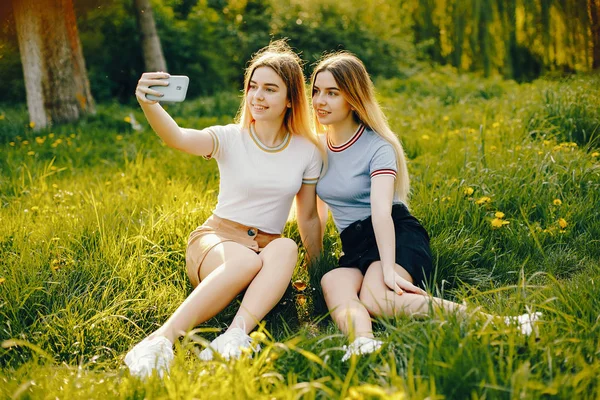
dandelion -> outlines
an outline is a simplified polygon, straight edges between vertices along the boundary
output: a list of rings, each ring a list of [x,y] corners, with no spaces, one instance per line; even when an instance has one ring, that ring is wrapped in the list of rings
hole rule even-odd
[[[45,137],[36,137],[35,140],[37,144],[43,144],[45,141]]]
[[[562,205],[562,201],[561,200],[557,198],[558,199],[554,199],[553,201],[553,205],[558,206]]]
[[[77,136],[73,133],[68,136],[73,139],[74,138]]]
[[[251,333],[250,336],[255,342],[263,342],[266,340],[266,336],[263,332],[255,331]]]
[[[537,153],[538,155],[542,155],[543,153],[543,151],[538,151]]]
[[[449,121],[449,116],[445,115],[444,117],[443,115],[443,120],[445,121]]]
[[[13,147],[15,146],[15,142],[13,141],[8,144]]]
[[[596,158],[600,156],[600,152],[593,152],[591,155],[592,158]]]
[[[474,192],[474,189],[471,187],[466,187],[463,192],[463,194],[467,196],[471,196]]]
[[[29,126],[32,130],[36,125],[34,121],[30,121],[29,124]]]
[[[29,144],[29,141],[28,140],[24,140],[22,143],[23,146],[24,144],[24,146]]]
[[[29,156],[31,156],[35,155],[35,152],[34,151],[30,151],[26,154]]]
[[[502,219],[500,218],[494,218],[491,222],[492,227],[495,228],[500,228],[505,225],[507,225],[511,222]]]
[[[561,229],[566,229],[566,228],[568,225],[567,221],[563,218],[559,218],[558,221],[558,223]]]
[[[54,133],[51,133],[47,136],[50,138],[54,138],[55,134],[54,136]]]
[[[5,115],[4,114],[0,114],[0,120],[4,120],[5,119]]]
[[[4,283],[6,280],[4,277],[1,277],[0,280],[0,284]]]
[[[522,146],[518,145],[515,147],[515,151],[520,151],[522,148]]]
[[[446,196],[442,198],[441,201],[442,202],[446,202],[451,200],[451,197],[450,196]]]
[[[498,122],[494,122],[492,125],[493,128],[498,128],[500,125],[500,123]]]
[[[130,116],[126,116],[125,118],[124,116],[124,121],[128,123],[132,122],[131,121],[131,120]]]
[[[430,136],[426,134],[424,134],[420,137],[424,140],[429,140],[430,138]]]
[[[123,136],[121,135],[117,135],[116,138],[117,141],[121,141],[123,138]]]
[[[52,165],[50,168],[51,171],[54,171],[58,169],[56,166]]]
[[[491,202],[491,198],[487,196],[484,196],[475,201],[475,203],[479,205],[486,204]]]
[[[493,145],[491,146],[490,147],[490,151],[496,151],[497,149],[497,147]]]
[[[505,214],[502,212],[500,211],[498,211],[494,214],[496,218],[501,219],[505,217]]]

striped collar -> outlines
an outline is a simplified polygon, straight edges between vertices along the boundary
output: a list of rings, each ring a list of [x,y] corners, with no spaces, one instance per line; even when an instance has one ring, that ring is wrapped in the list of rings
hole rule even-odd
[[[267,146],[261,142],[256,133],[254,127],[253,122],[250,126],[250,135],[253,140],[258,147],[262,150],[269,153],[274,153],[282,151],[290,144],[291,136],[289,132],[286,133],[286,135],[281,143],[275,146],[271,147]]]
[[[340,152],[347,149],[348,148],[354,144],[360,137],[364,131],[365,130],[365,126],[364,124],[360,124],[357,130],[351,138],[343,144],[338,146],[336,146],[332,144],[329,135],[327,138],[327,144],[329,149],[333,152]]]

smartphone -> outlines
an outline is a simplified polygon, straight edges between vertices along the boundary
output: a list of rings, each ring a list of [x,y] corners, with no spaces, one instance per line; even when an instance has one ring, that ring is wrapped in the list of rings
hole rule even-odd
[[[160,86],[158,85],[150,86],[150,88],[159,92],[163,94],[162,97],[149,94],[146,94],[146,98],[150,100],[155,100],[163,102],[181,102],[185,99],[189,82],[189,77],[182,75],[173,75],[166,79],[170,85],[166,86]]]

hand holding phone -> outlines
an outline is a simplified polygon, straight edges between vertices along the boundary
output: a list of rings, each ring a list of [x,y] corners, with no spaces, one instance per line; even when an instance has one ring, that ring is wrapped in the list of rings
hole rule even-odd
[[[148,72],[143,74],[138,83],[136,90],[136,97],[140,103],[154,104],[158,101],[176,102],[180,102],[184,100],[186,95],[189,82],[188,76],[174,75],[172,76],[164,72]]]
[[[173,102],[181,102],[185,100],[186,95],[189,82],[189,77],[182,75],[172,75],[166,79],[168,83],[166,86],[162,85],[149,86],[149,88],[162,94],[162,96],[146,93],[146,98],[150,100]]]

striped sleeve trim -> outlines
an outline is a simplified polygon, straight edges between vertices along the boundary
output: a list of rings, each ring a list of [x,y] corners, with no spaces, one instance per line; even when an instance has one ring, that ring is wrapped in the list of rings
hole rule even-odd
[[[373,171],[371,174],[371,178],[373,178],[377,176],[389,175],[390,176],[396,177],[396,171],[392,169],[381,169],[379,170]]]
[[[318,177],[314,178],[305,178],[302,180],[302,184],[307,184],[312,185],[317,184],[317,183],[319,179]]]
[[[213,149],[211,153],[208,155],[203,157],[208,160],[213,158],[214,155],[217,154],[217,153],[219,149],[219,142],[218,138],[215,133],[211,130],[207,130],[210,135],[213,141]]]

